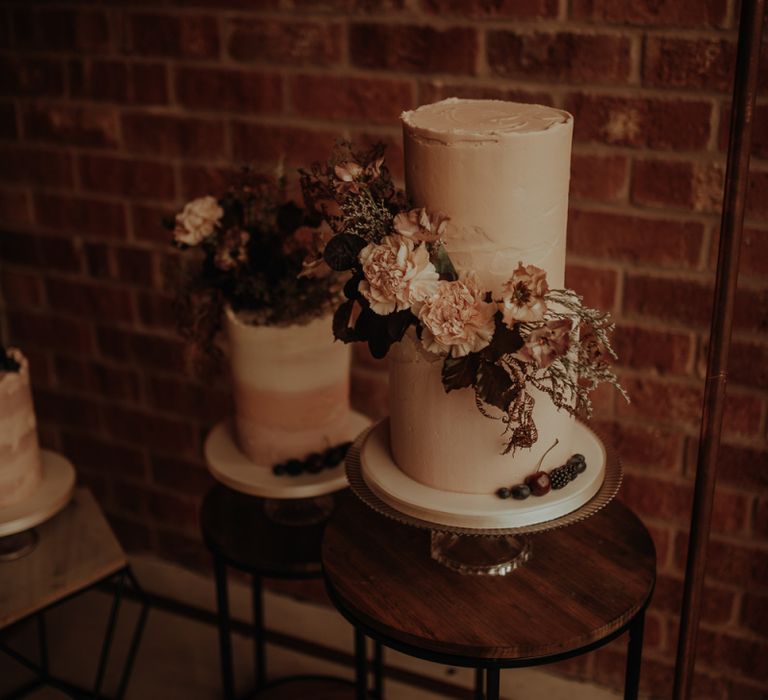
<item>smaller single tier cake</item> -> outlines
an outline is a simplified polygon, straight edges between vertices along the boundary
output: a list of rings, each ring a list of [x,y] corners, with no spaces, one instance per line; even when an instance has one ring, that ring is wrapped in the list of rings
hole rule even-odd
[[[253,325],[247,322],[247,317],[227,309],[226,324],[231,362],[237,438],[241,449],[258,466],[269,467],[290,458],[302,459],[310,453],[321,451],[347,441],[354,434],[350,432],[349,381],[350,348],[330,338],[328,331],[330,320],[327,316],[315,319],[304,325],[275,326]]]
[[[30,383],[29,367],[27,360],[18,349],[11,348],[6,351],[0,350],[0,507],[7,506],[23,500],[33,492],[42,479],[42,469]]]

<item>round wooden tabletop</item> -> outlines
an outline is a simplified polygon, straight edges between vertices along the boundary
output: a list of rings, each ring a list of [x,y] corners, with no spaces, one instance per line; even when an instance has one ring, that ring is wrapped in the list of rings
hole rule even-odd
[[[430,533],[380,516],[348,492],[341,499],[326,528],[321,555],[329,594],[341,612],[355,625],[385,644],[415,656],[461,665],[474,665],[483,660],[502,666],[531,665],[564,657],[609,639],[621,632],[648,603],[655,583],[655,548],[647,530],[631,511],[616,501],[581,523],[531,536],[532,556],[522,567],[504,577],[463,575],[447,568],[430,558]]]
[[[202,535],[207,547],[230,566],[249,573],[284,578],[304,578],[319,577],[321,572],[320,553],[325,520],[305,525],[281,524],[266,512],[276,502],[235,491],[220,484],[213,487],[205,497],[200,515]],[[335,505],[335,496],[323,496]],[[277,503],[278,507],[291,504]]]

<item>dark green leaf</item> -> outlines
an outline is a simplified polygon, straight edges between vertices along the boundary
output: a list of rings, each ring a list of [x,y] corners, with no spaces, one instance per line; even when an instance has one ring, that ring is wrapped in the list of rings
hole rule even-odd
[[[355,299],[360,295],[358,291],[358,287],[363,278],[361,274],[356,274],[349,279],[345,284],[343,291],[344,294],[347,299]]]
[[[524,342],[518,330],[517,324],[513,329],[508,328],[503,321],[502,313],[499,310],[494,317],[495,325],[494,333],[491,344],[486,347],[481,353],[484,359],[493,362],[505,355],[515,353],[523,346]]]
[[[401,340],[409,326],[416,320],[410,309],[392,313],[385,317],[387,322],[387,333],[391,342],[397,342]]]
[[[340,305],[335,311],[333,319],[333,332],[335,338],[346,343],[354,341],[358,339],[355,329],[351,328],[349,324],[354,305],[354,300],[348,300]]]
[[[512,379],[507,371],[499,365],[485,361],[481,361],[478,368],[476,388],[478,397],[487,403],[504,411],[508,410],[509,405],[515,394],[515,390],[512,383]]]
[[[331,269],[338,271],[342,271],[350,269],[356,266],[358,262],[358,256],[360,252],[368,243],[358,235],[342,233],[333,237],[328,243],[324,251],[324,258]]]
[[[443,363],[442,372],[442,380],[446,393],[463,388],[469,387],[475,383],[479,361],[479,356],[475,353],[471,353],[463,357],[446,357]]]
[[[454,281],[458,279],[458,275],[454,266],[448,254],[443,245],[440,245],[437,250],[434,256],[433,263],[441,279],[450,281]]]

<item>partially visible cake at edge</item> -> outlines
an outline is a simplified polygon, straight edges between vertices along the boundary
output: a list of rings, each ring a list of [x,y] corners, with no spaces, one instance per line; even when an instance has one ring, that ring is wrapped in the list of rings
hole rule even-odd
[[[350,440],[352,415],[349,404],[349,378],[350,348],[328,336],[329,317],[323,317],[301,324],[282,326],[253,325],[247,322],[247,316],[226,310],[226,327],[229,341],[237,439],[241,449],[255,465],[269,468],[276,463],[293,458],[302,459],[312,452],[319,452]]]
[[[415,206],[443,212],[450,218],[445,235],[446,249],[459,270],[475,270],[482,286],[496,294],[520,261],[545,269],[550,288],[563,288],[565,264],[567,210],[573,118],[569,113],[545,106],[498,101],[450,98],[403,114],[406,189]],[[442,358],[424,352],[418,343],[408,336],[390,352],[390,445],[396,465],[415,480],[442,490],[466,493],[492,493],[501,486],[518,483],[535,470],[539,458],[558,440],[557,446],[548,453],[544,469],[563,463],[569,457],[573,417],[556,409],[549,397],[533,389],[538,440],[531,449],[517,449],[514,454],[501,455],[505,445],[502,422],[489,420],[478,411],[471,389],[446,393],[441,380]]]
[[[18,349],[10,348],[3,355],[4,362],[0,368],[0,507],[7,506],[23,500],[33,492],[40,482],[42,477],[41,457],[38,442],[35,416],[32,399],[28,361]]]

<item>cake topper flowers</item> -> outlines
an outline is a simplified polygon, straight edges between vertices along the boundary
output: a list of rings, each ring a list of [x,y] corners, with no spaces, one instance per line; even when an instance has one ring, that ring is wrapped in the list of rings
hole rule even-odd
[[[216,358],[218,354],[214,339],[221,326],[222,311],[227,304],[236,312],[246,311],[258,325],[281,325],[301,323],[329,312],[340,299],[340,279],[319,258],[311,275],[303,274],[307,257],[318,257],[318,246],[325,246],[320,217],[287,200],[284,182],[244,168],[228,190],[220,197],[204,196],[188,202],[179,213],[164,222],[172,232],[173,244],[185,253],[183,266],[175,268],[176,276],[172,283],[175,288],[180,329],[197,365],[207,358]]]
[[[449,221],[445,213],[410,207],[404,194],[395,188],[384,162],[381,144],[365,152],[355,152],[348,143],[338,145],[326,164],[314,163],[309,171],[301,171],[306,208],[321,215],[333,231],[321,253],[329,268],[350,274],[344,289],[346,300],[337,307],[333,322],[334,335],[345,342],[365,341],[374,357],[384,357],[393,343],[399,342],[412,327],[414,338],[424,351],[442,358],[442,382],[446,392],[472,387],[479,410],[486,416],[505,421],[506,451],[533,446],[538,437],[533,418],[534,388],[548,395],[556,407],[572,414],[591,414],[590,392],[600,383],[609,382],[626,397],[607,361],[615,357],[608,335],[614,326],[607,313],[585,307],[574,290],[549,288],[545,271],[521,260],[496,295],[483,288],[472,270],[456,270],[445,247],[444,238]]]

